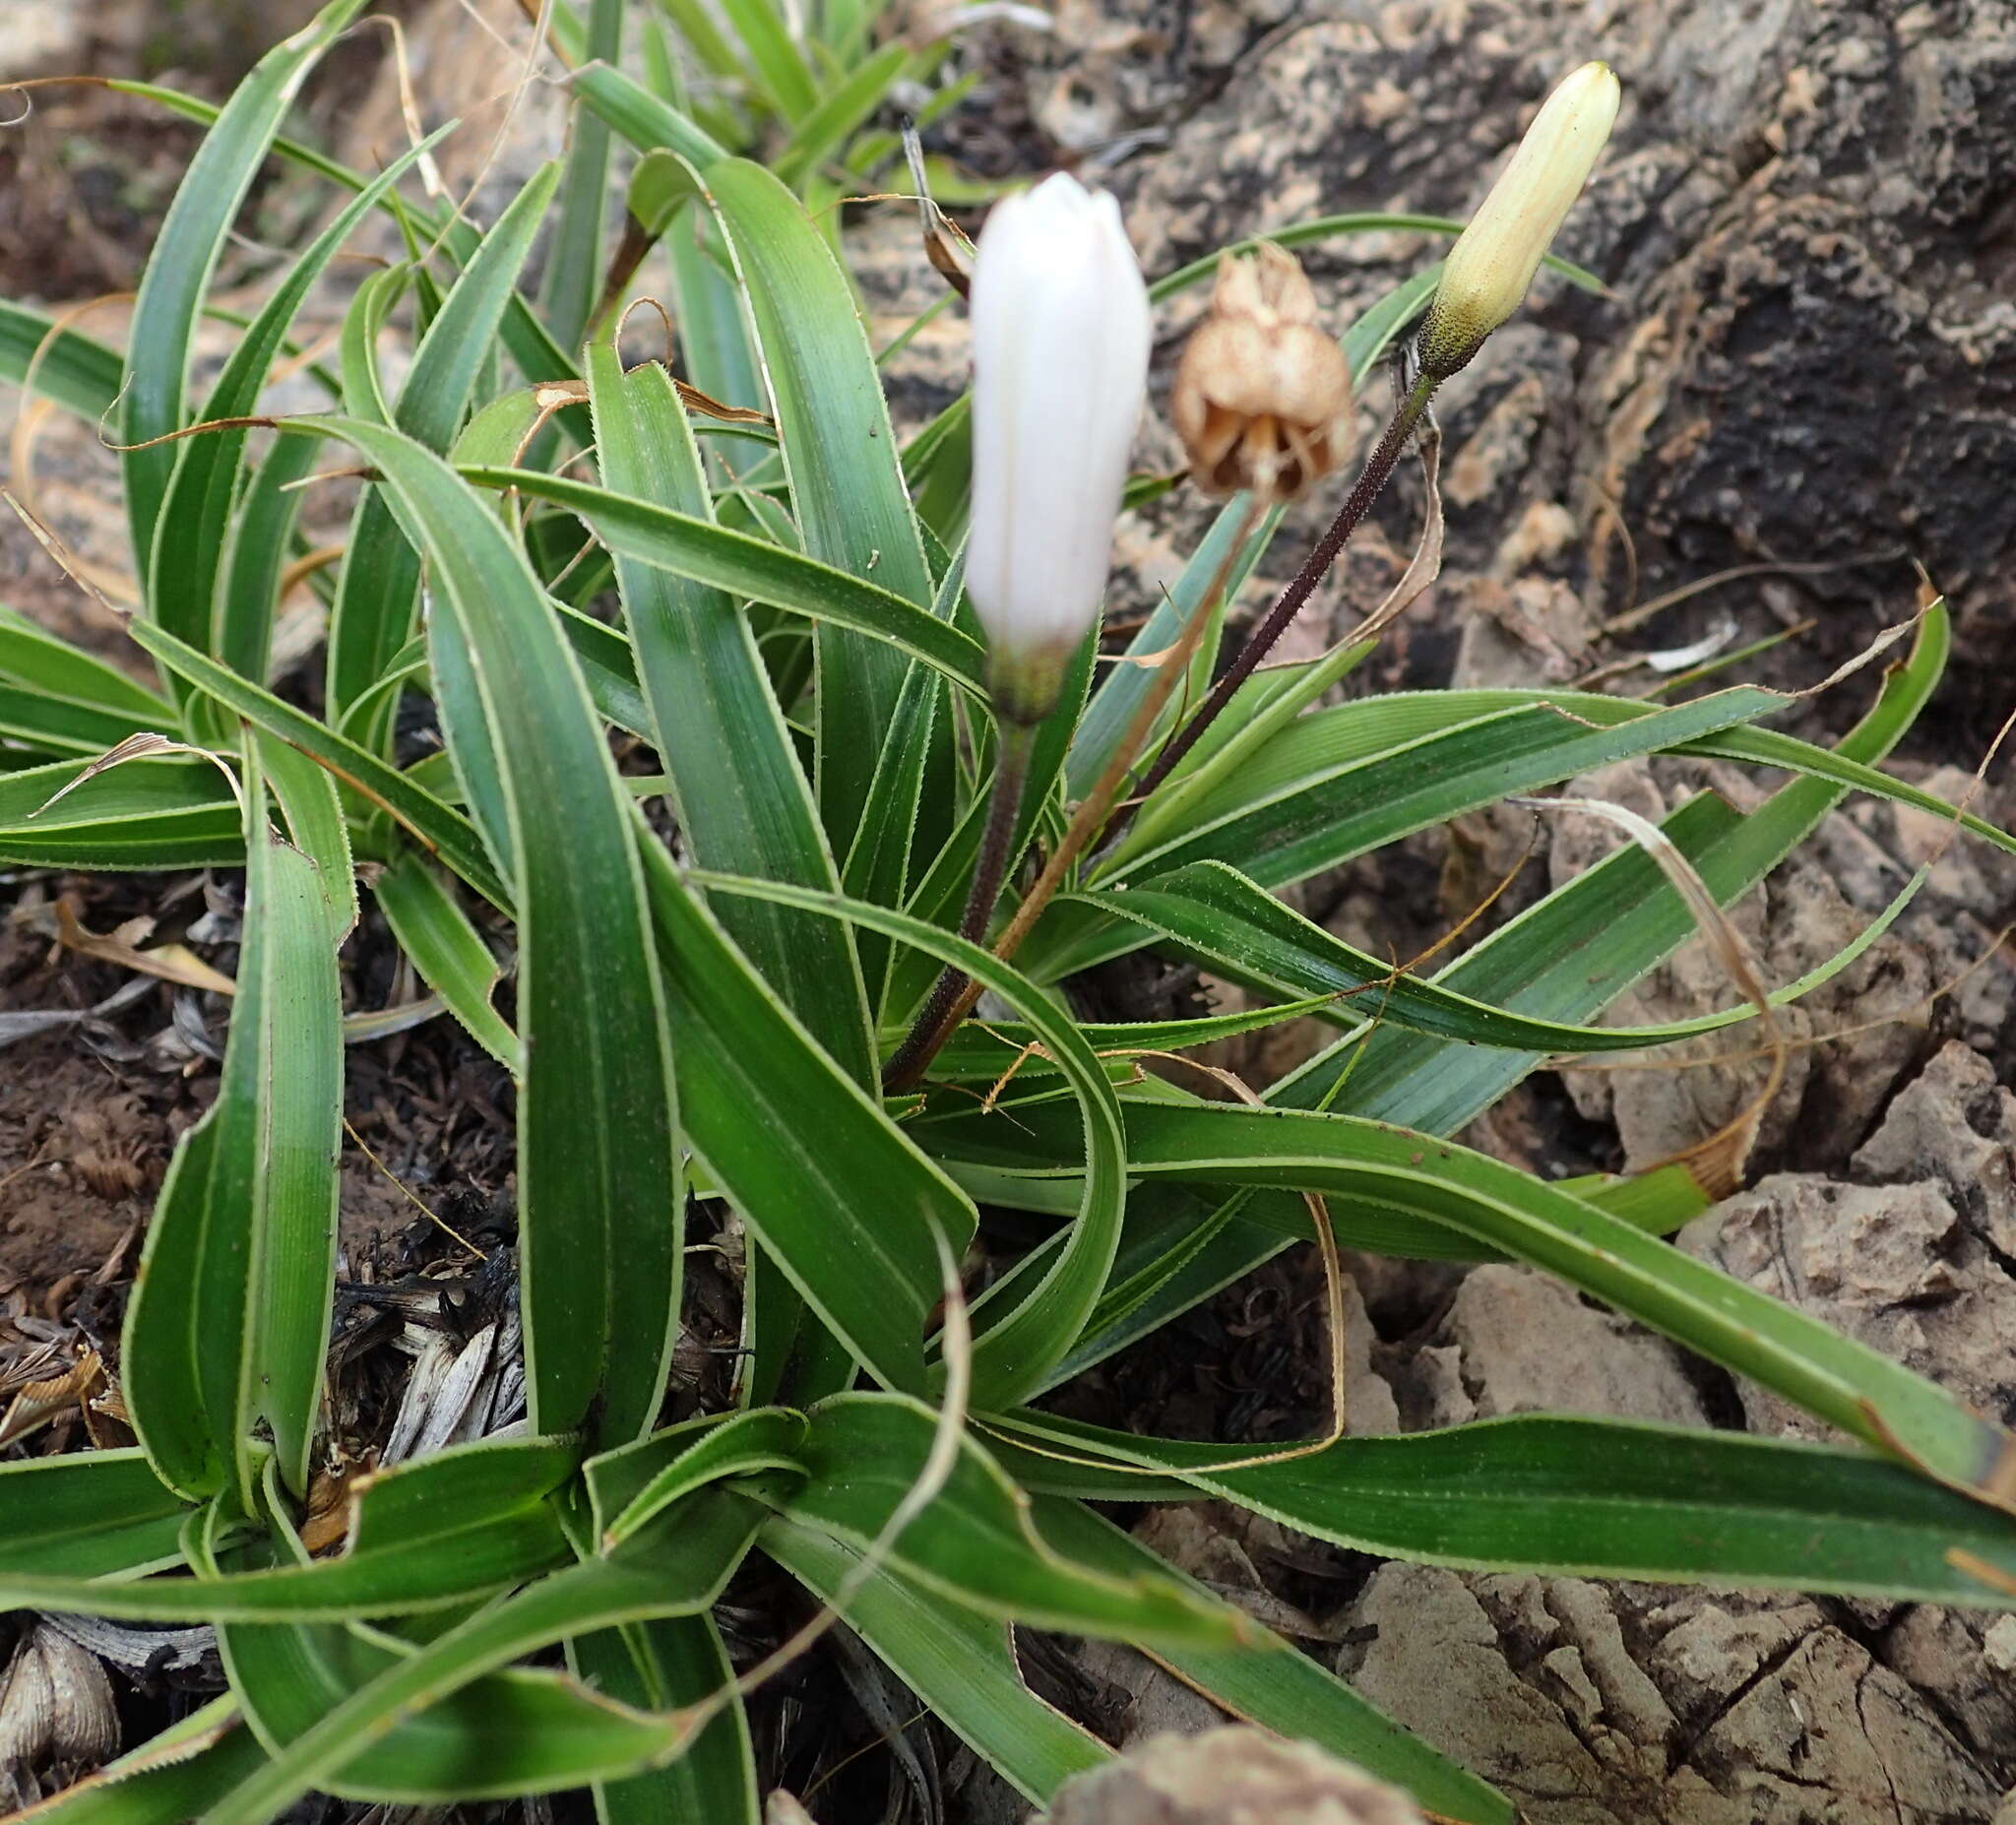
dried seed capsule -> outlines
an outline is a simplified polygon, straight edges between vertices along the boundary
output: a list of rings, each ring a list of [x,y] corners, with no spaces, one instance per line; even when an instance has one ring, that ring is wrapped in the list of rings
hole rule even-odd
[[[1190,338],[1177,369],[1172,411],[1198,486],[1221,496],[1246,488],[1265,501],[1291,500],[1348,456],[1352,439],[1352,387],[1348,363],[1337,342],[1317,327],[1315,294],[1294,256],[1273,243],[1262,242],[1251,257],[1225,256],[1221,261],[1210,312]]]

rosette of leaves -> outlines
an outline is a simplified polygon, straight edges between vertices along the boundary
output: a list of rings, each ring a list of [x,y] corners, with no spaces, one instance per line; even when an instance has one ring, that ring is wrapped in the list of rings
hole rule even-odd
[[[1644,1049],[1755,1018],[1748,1005],[1678,1029],[1599,1026],[1606,1004],[1688,938],[1694,916],[1652,857],[1624,848],[1426,976],[1392,973],[1289,911],[1280,890],[1470,810],[1639,754],[1706,756],[1775,770],[1784,782],[1750,812],[1704,794],[1664,826],[1716,901],[1737,900],[1853,791],[1959,815],[1880,769],[1938,686],[1948,626],[1934,606],[1850,734],[1826,748],[1773,730],[1784,698],[1740,683],[1669,704],[1555,691],[1446,691],[1325,702],[1361,649],[1263,671],[1005,965],[955,937],[995,741],[959,563],[967,453],[963,403],[900,447],[846,274],[806,199],[826,158],[749,160],[656,53],[577,79],[580,121],[682,176],[662,228],[687,372],[624,364],[582,285],[527,289],[541,231],[607,271],[601,186],[545,168],[483,229],[425,195],[411,156],[366,178],[281,135],[291,97],[362,3],[340,0],[267,57],[220,109],[147,90],[205,126],[118,351],[21,304],[0,304],[0,371],[120,435],[148,687],[12,617],[0,623],[0,858],[13,868],[244,871],[244,939],[215,1107],[180,1143],[153,1214],[115,1373],[138,1442],[0,1467],[0,1602],[26,1609],[216,1628],[229,1689],[45,1807],[52,1820],[264,1820],[308,1792],[416,1805],[590,1787],[607,1819],[757,1820],[761,1809],[747,1713],[714,1611],[728,1581],[758,1559],[828,1603],[953,1731],[1037,1802],[1110,1751],[1024,1684],[1011,1630],[1051,1629],[1141,1644],[1230,1712],[1349,1757],[1447,1819],[1509,1821],[1505,1798],[1383,1718],[1321,1666],[1136,1543],[1099,1506],[1223,1499],[1352,1549],[1453,1565],[2016,1605],[2009,1435],[1924,1379],[1675,1250],[1664,1237],[1705,1204],[1688,1172],[1550,1183],[1450,1140],[1550,1054]],[[1796,1403],[1845,1436],[1831,1447],[1551,1415],[1262,1451],[1100,1430],[1047,1412],[1045,1396],[1312,1232],[1311,1194],[1350,1246],[1411,1257],[1527,1262]],[[359,913],[384,919],[429,989],[515,1080],[525,1422],[366,1479],[331,1547],[302,1538],[322,1428],[345,1068],[341,952]],[[274,279],[216,380],[192,391],[189,359],[219,258],[253,174],[277,157],[329,190],[329,222]],[[662,1423],[695,1201],[747,1238],[736,1404]],[[342,551],[312,571],[329,615],[319,689],[276,691],[271,640],[304,477],[319,464],[364,476]],[[372,212],[403,223],[412,255],[355,290],[321,411],[273,417],[267,388],[310,289]],[[1039,836],[1103,768],[1151,674],[1087,650],[1034,758],[1025,817]],[[1113,1027],[1072,1013],[1072,974],[1144,946],[1201,960],[1261,991],[1251,1013]],[[1130,1059],[1313,1014],[1334,1030],[1315,1057],[1241,1106],[1135,1071]],[[859,68],[747,0],[729,14],[770,97],[831,123]],[[975,974],[1004,1009],[938,1055],[924,1097],[882,1098],[877,1070],[945,964]],[[1234,501],[1133,650],[1159,654],[1222,569],[1248,574],[1275,523],[1233,552]],[[1432,268],[1357,320],[1344,346],[1360,380],[1422,305]],[[999,1268],[962,1334],[944,1267],[979,1244]],[[1301,224],[1283,240],[1449,223],[1360,216]],[[404,754],[395,711],[429,704],[444,753]],[[417,334],[397,385],[379,360],[398,305]],[[615,7],[555,23],[605,49]],[[612,730],[657,757],[650,774],[617,770]],[[1160,295],[1209,279],[1209,260],[1164,279]]]

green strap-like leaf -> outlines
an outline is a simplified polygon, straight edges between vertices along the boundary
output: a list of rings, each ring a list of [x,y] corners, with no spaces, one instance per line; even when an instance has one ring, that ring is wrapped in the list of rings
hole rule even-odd
[[[1015,1005],[1056,1061],[1075,1101],[1082,1140],[1078,1153],[1084,1181],[1079,1218],[1038,1283],[981,1330],[974,1346],[972,1371],[976,1399],[985,1405],[999,1405],[1005,1388],[1032,1392],[1076,1341],[1106,1281],[1118,1242],[1125,1190],[1118,1104],[1111,1085],[1076,1026],[1049,1003],[1024,976],[980,947],[899,912],[854,901],[740,879],[700,876],[715,889],[799,905],[878,930],[957,967]]]
[[[793,37],[783,9],[763,0],[722,0],[722,12],[747,51],[747,69],[772,106],[792,122],[809,114],[817,104],[817,87],[802,50]]]
[[[206,1825],[262,1825],[302,1794],[330,1782],[396,1720],[529,1653],[577,1634],[658,1616],[700,1613],[710,1605],[744,1551],[762,1516],[754,1504],[724,1490],[707,1490],[622,1554],[574,1564],[476,1613],[354,1689],[209,1812]],[[658,1750],[672,1754],[681,1741],[677,1720],[660,1720]]]
[[[1086,1570],[1055,1552],[1034,1528],[1026,1498],[971,1435],[962,1434],[955,1463],[929,1504],[885,1546],[887,1565],[959,1605],[1001,1619],[1107,1638],[1224,1647],[1241,1638],[1237,1623],[1160,1578],[1116,1579]],[[806,1479],[767,1497],[786,1518],[863,1548],[878,1536],[924,1471],[938,1420],[931,1409],[905,1396],[863,1394],[835,1396],[814,1409],[800,1453]]]
[[[662,1729],[566,1675],[547,1668],[508,1668],[479,1678],[397,1719],[327,1784],[332,1791],[353,1798],[422,1804],[543,1792],[647,1758],[662,1737]],[[219,1626],[219,1643],[228,1678],[265,1749],[276,1755],[363,1686],[416,1651],[409,1640],[381,1629],[334,1622],[277,1623],[236,1621]],[[253,1569],[309,1557],[283,1519],[274,1538],[226,1548],[235,1569]],[[497,1453],[482,1448],[446,1454],[480,1481],[482,1459]],[[218,1576],[217,1555],[205,1542],[203,1575]]]
[[[351,1553],[421,1543],[481,1520],[536,1508],[565,1481],[581,1461],[579,1439],[535,1437],[485,1439],[447,1448],[379,1471],[355,1488],[356,1503],[349,1540]]]
[[[352,854],[342,802],[335,777],[308,755],[279,739],[262,733],[256,737],[261,764],[292,844],[314,863],[330,901],[332,939],[340,947],[359,919]]]
[[[1267,888],[1283,886],[1514,792],[1533,791],[1634,754],[1656,752],[1784,708],[1781,697],[1754,687],[1739,687],[1610,728],[1593,727],[1546,705],[1520,706],[1456,722],[1416,739],[1367,746],[1348,760],[1302,767],[1279,782],[1258,761],[1233,776],[1240,802],[1230,809],[1192,807],[1186,829],[1136,828],[1099,873],[1104,884],[1138,883],[1197,861],[1225,860]],[[1030,973],[1046,981],[1138,943],[1081,909],[1066,908],[1038,927],[1025,958]],[[1304,719],[1292,725],[1284,740],[1296,739]]]
[[[305,477],[318,445],[315,439],[284,434],[277,437],[240,491],[225,537],[222,574],[216,598],[215,652],[228,667],[262,684],[268,680],[273,630],[287,560],[294,549],[294,530],[303,495],[292,485]]]
[[[417,851],[408,850],[377,879],[372,893],[400,946],[424,980],[470,1034],[516,1076],[523,1070],[523,1052],[517,1035],[493,1007],[491,996],[501,973],[497,960],[436,870]]]
[[[538,1668],[506,1668],[430,1699],[371,1737],[346,1764],[323,1780],[328,1791],[352,1800],[427,1806],[548,1793],[645,1762],[663,1741],[663,1727],[560,1671]],[[270,1755],[277,1755],[356,1691],[412,1658],[355,1626],[234,1623],[219,1630],[225,1666]]]
[[[141,728],[167,729],[175,714],[169,704],[114,667],[50,633],[13,609],[0,604],[0,678],[24,687],[36,698],[87,708],[112,719],[129,733]]]
[[[855,633],[924,661],[977,696],[981,689],[984,657],[977,642],[892,591],[763,539],[567,477],[522,470],[471,467],[463,472],[481,486],[515,488],[526,495],[554,502],[579,515],[612,550],[720,591]],[[870,749],[869,770],[880,741]]]
[[[747,409],[763,410],[767,402],[738,289],[704,246],[707,237],[717,233],[712,217],[703,210],[689,209],[668,228],[662,243],[671,272],[674,317],[680,332],[680,351],[690,381],[715,399]],[[761,444],[730,430],[709,446],[716,456],[719,478],[749,470],[768,454]]]
[[[226,784],[210,762],[177,756],[137,760],[108,769],[69,790],[91,764],[74,760],[0,776],[0,857],[25,865],[104,869],[156,869],[243,863],[242,817]]]
[[[737,1698],[713,1720],[673,1762],[622,1779],[597,1785],[597,1812],[603,1825],[661,1825],[667,1820],[705,1820],[710,1825],[761,1825],[763,1808],[746,1707]],[[714,1621],[704,1614],[650,1619],[580,1636],[569,1642],[569,1662],[602,1694],[639,1709],[662,1713],[707,1699],[732,1681],[734,1670]]]
[[[1089,794],[1157,676],[1156,667],[1130,661],[1166,651],[1177,641],[1208,587],[1230,558],[1225,586],[1217,598],[1219,613],[1235,597],[1270,544],[1281,516],[1279,510],[1265,515],[1236,555],[1230,549],[1245,515],[1242,497],[1224,508],[1184,567],[1183,572],[1130,641],[1123,661],[1110,665],[1072,735],[1068,779],[1072,797]],[[1190,691],[1175,694],[1156,729],[1163,734],[1187,704],[1195,705],[1200,678],[1193,663]],[[1200,643],[1201,687],[1208,690],[1218,643],[1215,636]],[[1146,748],[1151,757],[1156,743],[1152,738]]]
[[[1790,1587],[1884,1599],[2010,1607],[2013,1600],[1955,1562],[1969,1554],[2006,1572],[2016,1569],[2016,1522],[1879,1457],[1853,1450],[1632,1421],[1526,1415],[1401,1436],[1349,1438],[1317,1453],[1242,1470],[1212,1468],[1254,1455],[1246,1448],[1143,1437],[1025,1413],[1001,1421],[1004,1461],[1033,1485],[1087,1495],[1164,1500],[1208,1492],[1352,1549],[1440,1565],[1774,1589]],[[1152,1472],[1149,1478],[1097,1468],[1100,1460]]]
[[[178,1556],[177,1536],[188,1511],[185,1502],[159,1479],[142,1451],[115,1449],[22,1461],[0,1468],[0,1576],[23,1570],[80,1579],[133,1573],[172,1562]]]
[[[709,1482],[768,1470],[798,1471],[796,1454],[806,1430],[803,1416],[788,1409],[766,1408],[675,1428],[591,1462],[588,1477],[599,1541],[606,1549],[639,1533],[671,1504]]]
[[[818,1528],[775,1516],[758,1536],[762,1549],[825,1603],[834,1603],[847,1588],[846,1620],[942,1721],[1027,1797],[1041,1804],[1065,1779],[1102,1764],[1112,1753],[1097,1737],[1035,1695],[1023,1681],[1006,1622],[946,1602],[936,1589],[882,1564],[860,1579],[861,1549]]]
[[[470,660],[505,794],[519,933],[519,1026],[527,1060],[518,1108],[521,1255],[530,1400],[536,1430],[565,1432],[593,1419],[611,1442],[639,1434],[657,1414],[676,1308],[681,1195],[669,1037],[634,847],[630,806],[578,671],[529,565],[496,517],[441,461],[396,430],[334,417],[314,424],[353,444],[376,468],[424,545],[439,600]],[[467,784],[469,751],[450,745]]]
[[[1390,694],[1305,715],[1207,794],[1179,808],[1203,825],[1322,782],[1337,770],[1372,758],[1394,743],[1422,740],[1482,718],[1549,706],[1599,730],[1626,727],[1662,713],[1659,706],[1638,700],[1563,691],[1495,689]],[[1853,758],[1767,728],[1731,726],[1673,744],[1673,751],[1780,768],[1862,791],[1959,824],[1974,836],[2016,853],[2016,836]],[[1172,814],[1159,801],[1152,823],[1160,827]],[[1929,620],[1944,623],[1945,609],[1935,606]],[[1927,637],[1942,644],[1944,635],[1928,625]]]
[[[417,347],[392,418],[398,428],[432,452],[448,451],[513,297],[517,281],[559,181],[560,167],[550,163],[533,176],[480,242]],[[420,560],[379,490],[367,491],[353,519],[329,628],[328,696],[338,713],[369,687],[411,631]]]
[[[783,183],[795,188],[841,148],[848,138],[881,105],[893,86],[902,81],[914,54],[908,44],[900,40],[885,44],[844,80],[828,89],[813,108],[797,121],[789,141],[770,164]]]
[[[906,490],[878,372],[847,276],[802,206],[773,174],[746,160],[723,160],[706,170],[706,186],[746,291],[780,438],[785,473],[807,556],[879,586],[920,610],[933,599],[931,580]],[[871,785],[882,732],[896,709],[906,667],[886,647],[831,623],[818,627],[817,786],[821,813],[836,851],[850,847]]]
[[[1418,231],[1441,236],[1456,236],[1464,230],[1464,222],[1431,215],[1355,212],[1306,220],[1247,240],[1238,241],[1163,276],[1151,285],[1151,296],[1157,303],[1214,276],[1224,254],[1246,251],[1265,239],[1288,249],[1360,232]],[[1601,294],[1607,288],[1597,275],[1549,253],[1543,262],[1581,289]]]
[[[1697,922],[1649,856],[1633,846],[1619,850],[1481,941],[1436,979],[1450,988],[1540,1019],[1587,1020],[1697,932]],[[1437,1133],[1455,1133],[1538,1064],[1537,1055],[1487,1051],[1391,1030],[1346,1037],[1270,1092],[1271,1101],[1309,1108],[1326,1102],[1349,1070],[1348,1109]],[[1713,794],[1694,799],[1668,819],[1665,829],[1722,905],[1732,905],[1785,859],[1842,797],[1841,788],[1823,780],[1797,778],[1749,814],[1739,814]],[[1944,668],[1951,627],[1943,610],[1926,614],[1908,661],[1887,673],[1877,705],[1838,745],[1842,758],[1871,767],[1888,753],[1923,709]]]
[[[1077,1029],[1116,1082],[1130,1082],[1138,1073],[1132,1061],[1150,1052],[1178,1051],[1248,1034],[1334,1008],[1334,997],[1326,994],[1225,1014],[1165,1022],[1076,1023]],[[933,1059],[929,1075],[934,1081],[993,1083],[1013,1070],[1015,1083],[1055,1075],[1055,1068],[1033,1030],[1019,1020],[989,1020],[982,1026],[970,1022],[961,1028]]]
[[[1847,1432],[1907,1459],[1934,1478],[1966,1490],[1993,1483],[2016,1440],[1942,1389],[1795,1308],[1764,1295],[1600,1209],[1488,1157],[1390,1125],[1299,1110],[1130,1104],[1125,1105],[1129,1172],[1228,1186],[1259,1185],[1336,1194],[1425,1216],[1549,1271],[1730,1368],[1758,1380]]]
[[[923,1338],[926,1319],[942,1294],[938,1240],[959,1254],[977,1221],[970,1203],[889,1119],[876,1100],[831,1059],[749,967],[655,842],[642,849],[670,1009],[682,1041],[678,1054],[682,1119],[695,1152],[803,1297],[881,1383],[914,1392],[924,1386]],[[709,890],[760,891],[718,877]],[[759,889],[783,897],[802,894],[770,882]]]
[[[72,328],[57,328],[52,317],[14,300],[0,299],[0,378],[13,385],[26,387],[87,420],[101,419],[118,398],[124,360],[117,350]]]
[[[252,724],[319,760],[333,775],[390,813],[420,845],[499,909],[509,909],[511,897],[467,819],[369,751],[152,624],[136,620],[131,627],[134,638],[168,668],[192,680]],[[94,809],[112,795],[107,790],[115,781],[140,780],[164,771],[158,762],[119,768],[71,795]],[[0,844],[8,843],[7,792],[12,781],[0,781]],[[166,862],[136,862],[131,866],[169,866]]]
[[[248,1509],[256,1499],[253,1427],[269,1428],[284,1480],[297,1495],[305,1492],[311,1430],[319,1403],[335,1246],[337,1139],[342,1078],[341,1008],[331,898],[313,861],[269,831],[263,771],[248,737],[243,770],[248,879],[244,944],[218,1100],[179,1147],[148,1236],[123,1342],[127,1403],[135,1428],[162,1479],[188,1495],[205,1496],[233,1481]]]
[[[95,756],[109,750],[142,729],[158,730],[176,725],[173,714],[151,716],[143,721],[88,703],[72,701],[37,688],[16,686],[0,680],[0,739],[28,751],[55,756]]]
[[[602,281],[603,229],[608,204],[611,140],[608,125],[589,109],[577,110],[570,123],[570,146],[544,283],[543,299],[553,339],[566,350],[580,347]],[[591,0],[588,12],[585,50],[589,57],[614,64],[621,60],[625,0]]]
[[[142,444],[182,428],[187,421],[186,381],[202,303],[235,215],[302,84],[321,56],[362,8],[363,0],[331,0],[314,20],[266,54],[233,93],[193,157],[157,238],[135,301],[124,385],[123,443]],[[122,456],[128,511],[139,577],[148,584],[157,522],[177,455],[173,445],[153,444]]]
[[[170,451],[174,464],[157,523],[150,566],[149,611],[179,638],[207,652],[222,654],[218,623],[217,584],[223,564],[226,535],[240,489],[240,461],[249,431],[234,425],[187,439]],[[198,422],[244,417],[256,412],[272,365],[305,297],[357,224],[417,158],[455,125],[452,121],[421,145],[409,149],[346,206],[300,255],[232,351],[200,411]],[[264,660],[265,640],[257,645],[257,658]],[[263,667],[251,675],[263,682]]]
[[[891,907],[904,905],[924,798],[926,775],[932,775],[945,800],[952,798],[953,767],[941,763],[951,759],[945,682],[921,661],[911,662],[879,753],[869,791],[842,875],[848,894]],[[879,1020],[884,1007],[891,947],[881,935],[857,932],[854,940],[867,981],[870,1005]],[[962,567],[956,564],[941,587],[936,611],[949,618],[950,599],[957,595]],[[931,808],[949,814],[950,802]]]
[[[568,1556],[564,1536],[549,1507],[538,1505],[485,1518],[427,1539],[310,1564],[204,1581],[175,1576],[117,1581],[32,1573],[0,1573],[0,1600],[10,1607],[38,1608],[154,1622],[302,1621],[411,1613],[462,1605],[561,1563]]]
[[[727,150],[691,119],[613,67],[600,62],[584,65],[574,73],[570,85],[586,105],[644,154],[666,148],[704,172],[728,156]]]
[[[1086,901],[1122,912],[1237,979],[1303,995],[1325,991],[1343,998],[1331,1005],[1331,1018],[1372,1017],[1418,1032],[1469,1042],[1563,1053],[1636,1049],[1698,1037],[1753,1019],[1757,1010],[1748,1004],[1682,1022],[1603,1027],[1540,1021],[1472,1001],[1438,983],[1403,974],[1316,925],[1224,863],[1190,864],[1135,888],[1086,895]],[[1921,874],[1850,943],[1816,969],[1769,996],[1774,1005],[1787,1005],[1824,983],[1866,952],[1914,898]]]
[[[831,891],[837,886],[835,865],[746,619],[736,602],[722,594],[626,557],[616,565],[625,614],[686,850],[702,866]],[[873,1064],[859,971],[845,928],[772,904],[730,900],[718,912],[728,934],[833,1056],[865,1083]],[[650,362],[625,375],[614,347],[598,343],[588,357],[598,461],[611,488],[703,519],[712,518],[708,487],[683,409],[663,367]]]

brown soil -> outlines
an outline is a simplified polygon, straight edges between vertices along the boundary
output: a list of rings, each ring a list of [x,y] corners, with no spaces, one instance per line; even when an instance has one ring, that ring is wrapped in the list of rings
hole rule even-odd
[[[127,1242],[149,1212],[174,1134],[201,1110],[190,1080],[138,1067],[141,1050],[113,1022],[160,1025],[172,992],[163,984],[104,1023],[59,1028],[0,1049],[0,1272],[29,1290],[31,1305],[51,1319],[64,1315],[81,1275],[94,1274]],[[120,986],[125,975],[106,966],[69,959],[27,921],[41,899],[37,893],[0,930],[0,1010],[8,1014],[92,1008]],[[94,907],[86,922],[105,917]]]

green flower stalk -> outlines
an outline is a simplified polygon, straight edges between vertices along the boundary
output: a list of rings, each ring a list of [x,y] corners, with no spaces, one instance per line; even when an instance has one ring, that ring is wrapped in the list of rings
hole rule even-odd
[[[972,526],[965,587],[988,640],[988,678],[999,737],[991,800],[959,933],[981,942],[1015,858],[1013,845],[1036,730],[1054,710],[1070,658],[1099,619],[1130,451],[1144,402],[1151,339],[1150,299],[1113,198],[1061,173],[995,206],[979,238],[971,284],[974,364]],[[884,1076],[890,1090],[913,1085],[971,1002],[972,986],[963,972],[946,970]]]
[[[1518,310],[1553,236],[1581,191],[1607,138],[1617,110],[1620,85],[1606,64],[1594,61],[1573,72],[1550,94],[1487,197],[1451,251],[1418,340],[1418,370],[1342,509],[1198,710],[1170,738],[1138,785],[1132,802],[1139,805],[1154,793],[1261,662],[1319,583],[1373,503],[1427,411],[1437,386],[1469,363],[1489,334]],[[1127,823],[1124,811],[1108,841]]]

